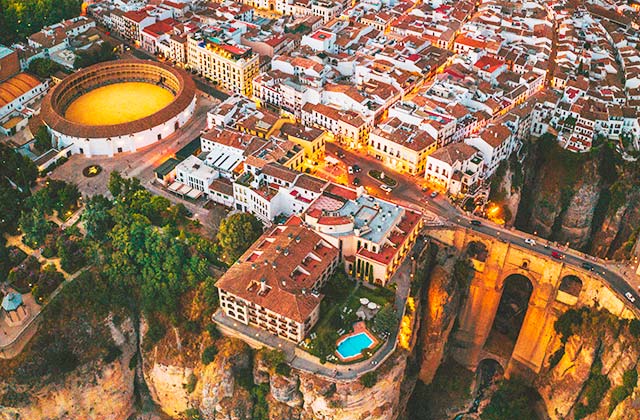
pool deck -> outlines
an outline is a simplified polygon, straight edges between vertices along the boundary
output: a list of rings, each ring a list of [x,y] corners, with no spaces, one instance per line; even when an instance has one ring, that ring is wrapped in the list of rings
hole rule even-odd
[[[355,323],[353,327],[353,332],[342,336],[337,340],[336,345],[336,349],[335,353],[342,363],[351,362],[362,358],[362,351],[367,349],[374,348],[379,345],[379,341],[368,329],[364,321],[360,321]],[[349,357],[344,357],[338,352],[337,348],[342,342],[351,337],[362,333],[366,334],[371,340],[372,344],[368,347],[362,349],[360,353]]]

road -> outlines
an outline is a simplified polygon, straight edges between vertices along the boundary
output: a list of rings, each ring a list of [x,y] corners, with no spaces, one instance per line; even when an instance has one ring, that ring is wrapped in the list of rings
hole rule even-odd
[[[474,219],[453,205],[444,197],[440,195],[435,198],[429,197],[430,190],[423,190],[425,186],[423,179],[405,174],[399,174],[391,171],[376,159],[361,152],[347,149],[336,143],[327,143],[326,149],[329,156],[336,157],[339,151],[344,152],[344,158],[340,159],[342,163],[332,170],[329,178],[353,186],[353,179],[357,177],[370,194],[391,200],[408,207],[435,214],[441,219],[453,225],[479,232],[518,246],[530,249],[534,252],[551,257],[554,251],[564,256],[562,262],[584,271],[581,264],[586,263],[593,265],[593,272],[603,279],[630,305],[640,310],[640,295],[628,282],[626,278],[602,260],[572,250],[568,251],[562,247],[548,245],[544,246],[548,241],[514,229],[508,229],[483,219],[478,227],[470,224],[470,220]],[[372,169],[385,171],[399,183],[390,194],[380,190],[380,182],[368,176],[367,172]],[[362,168],[362,172],[350,175],[346,172],[348,167],[355,164]],[[537,244],[532,247],[523,241],[527,238],[534,238]],[[326,171],[321,164],[317,175],[326,176]],[[632,302],[624,296],[630,292],[636,302]]]

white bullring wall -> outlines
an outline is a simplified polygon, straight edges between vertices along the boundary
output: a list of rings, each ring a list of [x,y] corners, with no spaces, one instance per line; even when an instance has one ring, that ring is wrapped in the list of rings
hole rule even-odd
[[[95,156],[113,156],[119,153],[118,148],[122,148],[121,152],[134,152],[139,149],[150,145],[158,141],[158,135],[160,135],[160,139],[164,139],[175,132],[175,124],[177,120],[180,128],[187,123],[194,113],[197,97],[196,95],[187,107],[187,108],[174,117],[162,124],[141,132],[133,133],[111,138],[79,138],[63,134],[51,129],[50,130],[54,138],[57,142],[60,149],[71,145],[72,154],[83,154],[88,157]]]

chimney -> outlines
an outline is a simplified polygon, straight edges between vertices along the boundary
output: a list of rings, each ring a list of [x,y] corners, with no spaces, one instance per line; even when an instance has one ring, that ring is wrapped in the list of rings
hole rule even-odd
[[[285,248],[283,252],[284,257],[285,256],[288,256],[289,254],[289,249],[287,248]]]
[[[260,293],[265,293],[267,291],[266,278],[262,277],[260,281]]]

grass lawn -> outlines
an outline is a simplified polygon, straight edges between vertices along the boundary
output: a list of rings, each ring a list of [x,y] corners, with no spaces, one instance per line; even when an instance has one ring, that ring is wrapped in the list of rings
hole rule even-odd
[[[368,173],[369,176],[381,182],[382,182],[391,187],[395,187],[397,185],[397,181],[389,176],[385,171],[384,176],[384,180],[381,176],[381,172],[377,170],[370,170]]]
[[[325,297],[321,303],[320,318],[310,335],[316,334],[314,339],[308,339],[309,346],[304,349],[318,357],[322,358],[334,353],[336,348],[335,343],[339,336],[351,330],[354,323],[358,321],[356,312],[360,305],[360,298],[366,298],[382,307],[387,303],[393,303],[395,296],[393,291],[379,287],[371,289],[364,286],[358,286],[357,282],[350,279],[342,272],[342,268],[338,268],[336,273],[329,281],[323,290]],[[339,330],[345,330],[339,334]]]

